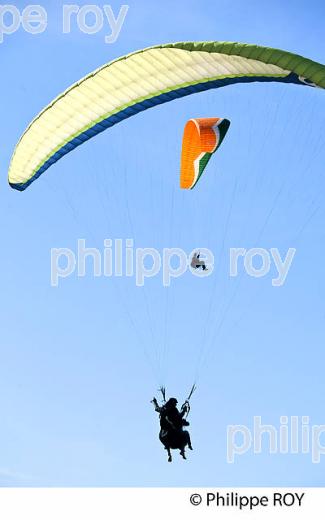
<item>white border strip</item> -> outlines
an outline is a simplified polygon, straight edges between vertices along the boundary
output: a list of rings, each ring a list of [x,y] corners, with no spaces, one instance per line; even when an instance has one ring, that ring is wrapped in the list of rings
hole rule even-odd
[[[141,520],[162,520],[178,518],[197,519],[210,518],[217,519],[249,518],[262,520],[264,518],[288,519],[311,518],[315,520],[324,519],[325,501],[325,488],[220,488],[112,488],[104,489],[100,488],[66,489],[48,488],[38,489],[32,488],[26,489],[3,488],[0,492],[0,516],[6,520],[66,520],[96,520],[141,518]],[[239,498],[243,501],[250,500],[255,503],[259,500],[259,505],[239,507]],[[230,504],[221,504],[222,498]],[[219,497],[219,506],[215,501]]]

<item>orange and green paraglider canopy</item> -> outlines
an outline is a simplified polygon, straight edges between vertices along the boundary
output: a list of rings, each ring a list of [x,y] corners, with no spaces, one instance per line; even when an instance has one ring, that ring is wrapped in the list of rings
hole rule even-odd
[[[220,146],[227,132],[230,125],[230,121],[224,118],[196,118],[188,121],[185,126],[183,138],[181,161],[180,187],[184,189],[192,189],[198,181],[206,167],[212,155]]]

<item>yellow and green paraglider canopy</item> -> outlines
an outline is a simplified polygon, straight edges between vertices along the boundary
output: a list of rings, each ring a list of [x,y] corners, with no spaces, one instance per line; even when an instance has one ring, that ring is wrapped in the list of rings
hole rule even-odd
[[[30,124],[16,146],[9,169],[9,184],[17,190],[24,190],[53,164],[65,155],[86,141],[108,128],[144,110],[194,93],[238,83],[247,83],[256,81],[265,82],[276,81],[325,88],[325,66],[295,54],[276,49],[254,45],[230,42],[185,42],[160,45],[129,54],[107,64],[80,80],[51,102]]]

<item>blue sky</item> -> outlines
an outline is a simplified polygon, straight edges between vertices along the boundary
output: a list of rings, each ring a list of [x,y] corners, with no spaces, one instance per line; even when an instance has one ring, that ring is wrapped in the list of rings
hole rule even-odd
[[[234,40],[282,48],[324,63],[325,46],[323,37],[324,3],[319,1],[186,1],[153,3],[140,0],[129,2],[129,12],[116,44],[103,43],[107,30],[90,37],[75,30],[68,36],[60,32],[61,2],[42,2],[50,17],[47,32],[35,37],[20,31],[6,38],[0,48],[2,68],[1,95],[1,227],[0,446],[0,484],[4,486],[143,486],[324,485],[324,462],[313,464],[309,455],[254,455],[250,452],[226,464],[226,427],[233,423],[251,427],[254,415],[278,427],[280,416],[309,416],[311,424],[324,424],[324,229],[324,92],[292,85],[260,84],[234,86],[189,97],[142,113],[103,133],[60,161],[23,194],[10,190],[6,179],[11,153],[22,131],[41,108],[76,80],[115,57],[158,43],[188,40]],[[104,238],[134,238],[136,247],[181,247],[188,252],[197,247],[210,247],[218,261],[213,275],[203,280],[188,274],[163,289],[160,278],[149,280],[142,289],[135,286],[133,279],[67,278],[56,289],[50,286],[50,248],[67,247],[75,251],[78,238],[85,238],[88,245],[102,248]],[[195,190],[184,193],[177,187],[183,125],[191,116],[228,117],[232,123],[229,133]],[[158,421],[149,403],[162,379],[170,394],[184,399],[196,374],[199,381],[191,412],[191,432],[195,449],[186,463],[176,457],[173,465],[168,465],[158,438]],[[277,247],[284,255],[290,246],[298,250],[284,287],[273,288],[270,276],[259,280],[242,275],[236,280],[226,276],[229,247]],[[199,353],[204,352],[202,368],[197,375]],[[15,2],[18,8],[26,7],[26,2]],[[111,2],[116,13],[120,2]]]

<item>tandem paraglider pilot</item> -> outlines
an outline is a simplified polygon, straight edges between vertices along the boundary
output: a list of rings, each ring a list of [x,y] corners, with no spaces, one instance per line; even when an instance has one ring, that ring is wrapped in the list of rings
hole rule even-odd
[[[186,446],[192,451],[192,447],[190,435],[188,431],[183,428],[190,425],[186,418],[190,410],[189,400],[186,400],[179,411],[177,407],[178,402],[176,398],[171,398],[160,406],[155,396],[152,401],[156,412],[158,412],[160,416],[160,429],[159,438],[164,447],[167,451],[168,455],[168,462],[172,461],[171,449],[178,449],[182,458],[186,460],[185,451]]]

